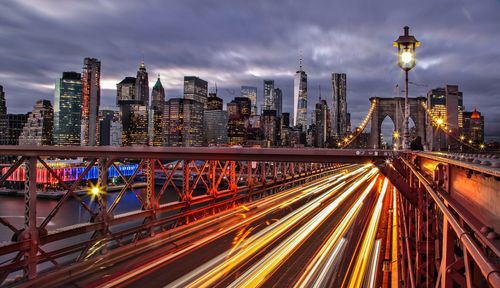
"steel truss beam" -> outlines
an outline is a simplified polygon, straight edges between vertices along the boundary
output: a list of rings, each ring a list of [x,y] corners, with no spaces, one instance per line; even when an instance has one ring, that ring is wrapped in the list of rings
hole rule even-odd
[[[399,158],[404,167],[402,172],[407,180],[408,185],[417,192],[417,204],[411,199],[406,198],[404,194],[400,193],[398,204],[399,220],[399,266],[404,287],[481,287],[486,282],[493,287],[500,287],[500,270],[498,264],[499,255],[496,246],[483,236],[473,225],[477,220],[463,211],[458,210],[461,206],[456,203],[439,187],[446,187],[440,183],[432,183],[443,179],[429,179],[421,173],[407,159]]]
[[[151,154],[159,157],[160,153],[146,153],[134,160],[140,153],[131,148],[117,153],[105,153],[99,149],[95,151],[91,148],[89,153],[80,149],[70,150],[68,155],[60,149],[52,149],[40,147],[40,151],[28,151],[21,148],[21,156],[0,180],[0,187],[16,169],[24,169],[25,176],[25,221],[23,227],[17,227],[4,219],[0,219],[0,224],[9,228],[13,233],[13,243],[0,247],[0,257],[11,257],[9,262],[0,263],[0,285],[10,274],[18,276],[21,271],[26,279],[35,279],[40,272],[40,263],[49,269],[59,269],[63,263],[88,262],[91,266],[96,256],[108,253],[110,249],[138,241],[175,226],[184,224],[253,199],[277,192],[283,188],[327,175],[333,170],[344,165],[332,163],[283,162],[277,161],[281,156],[273,160],[259,161],[260,156],[247,160],[251,153],[238,156],[234,153],[222,154],[221,158],[235,157],[237,160],[221,160],[213,159],[213,153],[195,153],[196,157],[200,155],[207,157],[198,163],[193,155],[175,162],[174,167],[167,167],[163,157],[151,158]],[[38,163],[58,181],[58,185],[65,191],[61,198],[43,221],[37,226],[36,196],[37,190],[36,175]],[[98,169],[98,180],[93,185],[99,187],[102,195],[106,195],[108,187],[108,168],[116,169],[119,178],[125,183],[113,201],[109,203],[107,197],[98,195],[94,205],[89,205],[88,196],[78,196],[76,190],[86,185],[85,180],[90,170],[95,164]],[[57,152],[64,158],[77,155],[90,157],[86,162],[84,170],[71,185],[66,184],[43,158],[48,155]],[[72,198],[90,214],[90,221],[48,231],[48,223],[57,218],[61,209]],[[141,209],[123,214],[116,214],[116,207],[122,202],[127,191],[131,191],[141,203]],[[138,162],[138,168],[128,178],[120,171],[117,163],[123,159]],[[138,181],[146,181],[146,188],[141,191],[132,186]],[[162,200],[165,193],[175,193],[177,201]],[[138,225],[127,226],[123,229],[123,224],[140,221]],[[182,212],[174,215],[165,212],[182,210]],[[184,157],[188,150],[179,150]],[[158,179],[164,179],[165,183],[158,183]],[[238,149],[225,149],[233,151]]]

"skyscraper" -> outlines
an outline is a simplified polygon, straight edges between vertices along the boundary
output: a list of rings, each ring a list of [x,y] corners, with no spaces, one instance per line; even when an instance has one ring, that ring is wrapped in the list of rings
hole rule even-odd
[[[81,135],[81,121],[82,99],[82,82],[80,73],[72,72],[63,72],[62,78],[61,78],[56,81],[54,98],[54,131],[53,136],[55,145],[80,145]]]
[[[464,125],[463,106],[463,94],[459,90],[458,85],[446,85],[443,89],[443,87],[432,89],[427,93],[427,105],[431,112],[433,118],[438,119],[442,119],[446,126],[446,129],[451,130],[451,132],[455,137],[459,136]],[[443,137],[434,137],[441,133],[430,125],[428,127],[428,133],[430,141],[430,150],[437,150],[436,147],[445,148],[449,145],[459,144],[452,140],[453,138],[447,136]],[[433,120],[429,119],[429,124]],[[437,142],[441,139],[441,143]]]
[[[264,80],[264,90],[263,88],[264,93],[263,98],[264,96],[264,103],[262,111],[263,110],[274,110],[274,80]]]
[[[136,78],[132,77],[127,77],[119,83],[117,85],[117,104],[120,106],[122,127],[122,144],[125,146],[147,146],[149,143],[149,137],[148,133],[149,127],[149,91],[148,76],[144,62],[141,62]]]
[[[279,88],[275,88],[274,91],[274,108],[276,111],[276,117],[281,117],[282,111],[282,90]]]
[[[319,101],[316,105],[316,109],[314,111],[314,121],[313,123],[315,127],[315,133],[313,141],[313,146],[322,148],[327,146],[327,143],[329,139],[331,129],[330,124],[331,124],[330,117],[330,109],[328,108],[327,101],[320,96]]]
[[[81,116],[82,122],[82,129],[81,133],[82,139],[82,145],[87,146],[93,146],[97,145],[99,132],[98,118],[98,114],[100,102],[100,80],[101,62],[94,58],[85,58],[84,63],[82,77],[82,112]]]
[[[165,105],[163,134],[166,142],[166,146],[191,147],[196,147],[203,146],[204,135],[203,130],[203,112],[204,108],[203,103],[191,99],[179,98],[172,98],[167,101]]]
[[[194,76],[184,76],[184,98],[194,100],[202,103],[205,108],[207,101],[208,86],[208,82],[204,80]]]
[[[482,144],[484,141],[484,116],[474,108],[474,111],[470,112],[464,112],[463,117],[464,121],[463,130],[463,136],[465,136],[464,141],[468,141],[472,140],[472,143],[477,144]]]
[[[142,61],[137,72],[135,87],[136,91],[135,96],[141,105],[143,105],[147,107],[149,106],[149,89],[148,74],[145,66],[144,61]]]
[[[27,121],[19,138],[19,145],[52,145],[53,139],[53,129],[54,113],[53,108],[49,100],[38,100],[35,104],[32,111],[29,115]]]
[[[296,73],[294,79],[294,105],[293,126],[301,126],[302,131],[306,131],[307,125],[307,102],[308,98],[307,89],[307,76],[306,72],[302,68],[302,60],[301,58],[299,69]]]
[[[165,91],[160,80],[159,74],[158,78],[152,90],[152,100],[150,112],[151,113],[150,126],[150,134],[152,139],[151,144],[154,146],[162,146],[164,141],[163,140],[162,125],[165,102]]]
[[[264,143],[266,147],[272,147],[276,146],[279,132],[278,127],[277,117],[276,114],[276,110],[265,110],[262,112],[261,123],[264,136]]]
[[[26,123],[29,114],[7,114],[6,116],[7,130],[6,137],[0,140],[1,144],[6,145],[19,145],[19,138],[24,126]]]
[[[332,73],[332,98],[333,98],[331,115],[332,121],[332,136],[336,138],[342,137],[347,131],[348,122],[347,115],[346,83],[346,73]]]
[[[247,129],[246,125],[250,116],[251,99],[245,97],[235,97],[234,100],[227,104],[228,122],[228,141],[230,145],[243,145],[246,143]]]
[[[223,100],[217,96],[216,92],[214,93],[210,93],[208,99],[207,108],[204,112],[204,126],[206,145],[218,145],[227,144],[228,140],[227,133],[228,135],[228,116],[227,111],[222,111],[223,105]]]
[[[256,115],[257,113],[257,89],[256,87],[248,86],[241,86],[241,97],[246,97],[250,99],[251,101],[251,115]]]

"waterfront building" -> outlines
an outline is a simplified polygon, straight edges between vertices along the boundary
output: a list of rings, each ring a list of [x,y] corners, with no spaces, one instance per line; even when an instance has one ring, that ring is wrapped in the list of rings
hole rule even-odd
[[[85,58],[82,75],[82,106],[81,119],[82,123],[81,136],[82,137],[81,142],[83,146],[94,146],[98,144],[99,132],[99,121],[98,117],[100,101],[100,82],[101,62],[94,58]]]
[[[19,145],[52,145],[53,141],[53,129],[54,113],[52,105],[50,101],[41,99],[36,102],[31,113],[30,113],[19,137]]]
[[[82,82],[80,73],[72,72],[63,72],[62,78],[61,78],[56,81],[54,98],[54,128],[53,137],[55,145],[80,145],[81,141],[81,122],[82,100]]]

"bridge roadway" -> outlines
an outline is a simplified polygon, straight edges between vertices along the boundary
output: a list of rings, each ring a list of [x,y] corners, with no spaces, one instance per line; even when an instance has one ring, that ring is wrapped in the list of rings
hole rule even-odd
[[[370,259],[369,252],[374,243],[374,235],[380,215],[382,193],[369,193],[375,190],[387,190],[387,181],[382,185],[382,178],[372,165],[356,164],[341,168],[331,175],[291,189],[283,193],[274,194],[233,209],[178,227],[164,235],[156,235],[164,243],[131,258],[112,263],[105,257],[90,273],[68,283],[60,281],[65,278],[40,280],[38,287],[73,284],[79,287],[112,287],[116,286],[139,287],[214,287],[286,286],[307,287],[314,285],[356,285],[371,273],[366,259]]]

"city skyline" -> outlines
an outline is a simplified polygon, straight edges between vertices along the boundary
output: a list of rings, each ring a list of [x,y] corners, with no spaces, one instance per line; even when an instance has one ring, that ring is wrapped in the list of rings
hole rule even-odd
[[[95,57],[102,62],[101,82],[103,106],[115,102],[116,86],[125,76],[132,76],[141,60],[145,60],[151,80],[159,72],[166,90],[167,100],[182,96],[183,76],[194,75],[219,86],[219,96],[227,103],[233,98],[225,89],[238,91],[241,85],[261,87],[263,79],[274,79],[276,87],[283,89],[283,112],[292,112],[293,77],[301,50],[304,60],[304,69],[308,74],[310,100],[309,115],[318,99],[317,83],[327,88],[331,73],[347,73],[349,78],[347,97],[352,126],[359,124],[369,108],[368,97],[394,97],[394,85],[402,84],[403,74],[395,64],[395,52],[391,45],[404,25],[410,25],[414,34],[423,42],[417,53],[417,65],[409,79],[418,85],[410,85],[410,97],[425,96],[428,90],[448,84],[457,84],[463,92],[465,109],[470,112],[475,105],[487,119],[485,127],[487,137],[500,135],[500,128],[490,124],[500,121],[498,89],[499,69],[492,69],[500,56],[489,34],[493,35],[497,20],[493,12],[499,6],[498,2],[481,3],[464,2],[458,5],[431,2],[418,4],[383,2],[381,7],[373,7],[369,4],[340,4],[334,11],[344,10],[351,18],[335,13],[336,17],[325,19],[314,14],[332,7],[326,2],[316,4],[326,8],[311,10],[281,3],[269,3],[247,7],[245,3],[231,3],[231,5],[175,2],[163,9],[160,3],[150,2],[144,4],[99,2],[99,5],[72,5],[64,16],[58,15],[53,2],[47,1],[45,5],[23,4],[9,1],[0,4],[6,16],[1,23],[4,33],[0,35],[2,42],[0,68],[9,113],[24,113],[30,111],[37,99],[53,99],[54,81],[64,71],[81,72],[81,62],[84,57]],[[233,7],[240,23],[248,26],[247,37],[241,37],[239,30],[226,29],[222,36],[214,32],[232,20],[228,15],[217,20],[208,16]],[[137,16],[127,23],[113,15],[133,13],[136,8],[140,16],[149,13],[185,13],[186,21],[173,22],[167,16],[155,21],[151,16],[142,26]],[[90,28],[109,23],[111,27],[89,33],[77,25],[60,26],[70,16],[80,22],[86,13],[78,13],[79,9],[96,14],[83,22]],[[130,31],[140,39],[140,43],[134,46],[135,37],[129,37],[121,31],[120,26],[137,25]],[[182,32],[188,32],[207,22],[195,37],[186,37]],[[62,32],[80,35],[74,42],[60,36]],[[382,20],[386,7],[391,7],[394,16]],[[249,19],[256,15],[262,15],[263,24],[255,24]],[[16,38],[9,38],[26,25],[36,28],[15,34]],[[87,45],[91,36],[101,45]],[[365,21],[353,28],[357,18],[362,16]],[[429,17],[418,19],[423,14],[439,16],[439,20]],[[300,12],[302,16],[295,24],[292,19]],[[22,52],[38,57],[19,57]],[[263,92],[259,89],[258,96],[261,105]],[[159,40],[155,30],[166,36]],[[325,88],[322,94],[327,95],[332,92]],[[196,20],[190,25],[184,25],[189,20]],[[278,20],[270,16],[278,12]],[[369,44],[369,49],[359,48]],[[22,22],[15,16],[25,18]],[[477,51],[473,56],[469,50]]]

